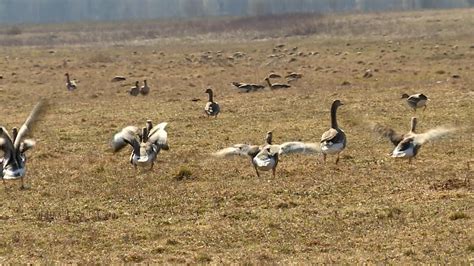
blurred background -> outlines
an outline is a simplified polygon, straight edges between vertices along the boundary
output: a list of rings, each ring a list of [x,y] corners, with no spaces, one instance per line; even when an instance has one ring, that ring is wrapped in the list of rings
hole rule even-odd
[[[358,11],[411,10],[422,9],[457,8],[470,7],[474,6],[474,0],[0,0],[0,23],[5,24],[28,23],[54,23],[84,21],[140,20],[166,18],[186,18],[210,16],[249,16],[272,15],[286,13],[323,13]]]

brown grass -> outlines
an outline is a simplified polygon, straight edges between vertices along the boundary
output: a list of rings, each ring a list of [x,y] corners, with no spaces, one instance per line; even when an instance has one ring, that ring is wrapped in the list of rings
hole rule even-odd
[[[21,263],[116,263],[129,262],[158,263],[368,263],[467,263],[473,256],[473,219],[472,152],[473,42],[464,29],[474,26],[472,10],[453,12],[427,12],[339,16],[340,20],[357,18],[366,25],[375,24],[356,35],[348,33],[271,38],[255,40],[238,40],[225,36],[209,35],[207,39],[193,38],[161,39],[133,44],[104,43],[79,46],[3,47],[0,61],[2,116],[1,123],[8,128],[20,125],[39,97],[48,98],[51,106],[34,131],[38,144],[29,154],[28,171],[30,190],[19,190],[18,182],[8,182],[8,190],[0,189],[0,262]],[[329,106],[335,98],[345,102],[339,113],[340,124],[348,136],[348,146],[337,167],[332,156],[324,166],[317,156],[290,156],[282,158],[274,180],[268,172],[257,179],[248,159],[219,160],[210,156],[211,152],[235,143],[261,143],[267,130],[273,130],[276,142],[296,140],[316,142],[329,125]],[[399,98],[402,93],[424,92],[432,99],[426,111],[417,113],[420,132],[441,125],[460,127],[455,135],[424,146],[413,164],[389,158],[390,144],[368,132],[368,123],[373,120],[406,131],[412,113]],[[153,171],[135,171],[128,162],[129,150],[114,154],[108,148],[112,135],[126,125],[144,126],[146,119],[169,122],[170,150],[161,153]],[[299,71],[304,75],[291,89],[238,94],[230,85],[230,81],[263,82],[264,75],[273,72]],[[217,119],[207,119],[203,112],[206,86],[212,86],[223,111]],[[133,82],[148,78],[151,91],[148,97],[131,97],[126,92]],[[64,72],[78,80],[78,90],[71,93],[65,90]],[[127,75],[127,81],[118,83],[109,82],[116,75]],[[384,23],[398,30],[379,34]],[[373,78],[363,78],[366,69],[373,69]],[[401,25],[412,25],[413,34],[401,29]],[[242,58],[231,57],[237,52],[246,53]],[[284,48],[274,50],[275,44],[287,44]],[[399,28],[390,24],[396,16]],[[28,28],[22,28],[22,35],[28,34]]]

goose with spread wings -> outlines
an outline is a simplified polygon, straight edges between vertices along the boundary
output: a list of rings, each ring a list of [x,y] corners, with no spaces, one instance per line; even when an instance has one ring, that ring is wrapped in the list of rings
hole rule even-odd
[[[35,146],[36,142],[35,140],[26,138],[27,134],[30,133],[36,121],[44,107],[44,101],[42,100],[36,104],[29,116],[19,130],[17,128],[13,128],[11,137],[5,127],[0,127],[0,149],[3,153],[3,157],[0,160],[0,176],[5,185],[5,180],[12,180],[21,179],[21,189],[25,188],[24,179],[26,171],[26,157],[25,152],[29,150]]]
[[[276,144],[272,144],[272,136],[271,132],[267,132],[266,143],[262,145],[236,144],[230,147],[220,150],[212,155],[222,158],[236,156],[245,156],[249,157],[258,177],[260,177],[259,171],[267,171],[272,170],[273,177],[275,177],[277,167],[279,160],[279,156],[294,153],[319,153],[320,151],[319,145],[314,143],[294,142],[286,142],[278,145]]]
[[[418,154],[419,150],[424,143],[435,140],[450,134],[456,130],[455,128],[437,127],[438,128],[431,129],[424,133],[419,134],[413,133],[407,135],[399,142],[391,153],[391,157],[398,158],[408,158],[410,164],[413,157],[414,158]]]
[[[114,152],[116,152],[124,148],[128,143],[132,148],[132,152],[130,158],[130,162],[135,168],[149,166],[151,171],[153,167],[157,157],[161,150],[169,150],[167,132],[164,130],[168,123],[164,122],[153,127],[151,119],[147,121],[147,126],[140,131],[139,127],[132,126],[128,126],[124,128],[119,132],[114,135],[112,142],[112,148]]]

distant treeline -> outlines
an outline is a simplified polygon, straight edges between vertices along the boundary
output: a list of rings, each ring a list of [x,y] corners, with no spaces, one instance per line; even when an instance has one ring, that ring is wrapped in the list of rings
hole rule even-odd
[[[344,11],[404,10],[431,8],[453,8],[474,7],[474,0],[0,0],[0,23],[44,23],[74,21],[95,21],[170,18],[181,18],[211,16],[250,16],[285,13],[308,12],[322,13]]]

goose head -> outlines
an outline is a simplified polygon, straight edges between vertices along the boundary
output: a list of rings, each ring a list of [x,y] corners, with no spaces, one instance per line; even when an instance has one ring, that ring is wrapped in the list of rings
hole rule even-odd
[[[409,95],[405,93],[403,93],[401,97],[401,99],[409,98]]]
[[[272,138],[273,136],[272,131],[268,131],[266,136],[265,138],[265,142],[266,144],[270,144],[271,146],[272,142]]]
[[[207,88],[209,89],[206,89],[205,93],[212,94],[213,92],[211,88]]]
[[[340,106],[345,105],[339,100],[335,100],[332,105],[332,106],[336,108]]]
[[[146,122],[148,133],[150,133],[150,132],[153,127],[152,120],[147,120]]]

